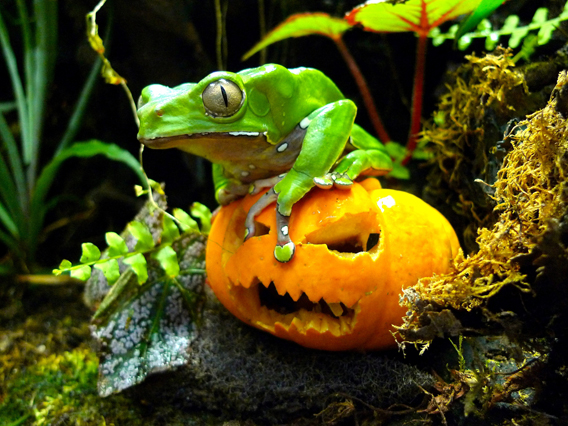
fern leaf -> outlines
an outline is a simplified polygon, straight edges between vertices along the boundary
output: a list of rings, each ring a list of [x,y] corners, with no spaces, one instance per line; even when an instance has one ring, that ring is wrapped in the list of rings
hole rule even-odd
[[[508,46],[512,48],[517,48],[532,31],[538,31],[537,45],[545,45],[550,41],[553,32],[561,21],[568,20],[568,2],[567,2],[562,13],[558,16],[548,20],[548,9],[544,7],[537,9],[529,25],[519,26],[520,18],[516,15],[510,15],[505,21],[503,25],[500,29],[494,29],[488,20],[481,21],[474,32],[467,33],[457,39],[457,45],[460,50],[466,50],[475,38],[485,38],[485,48],[489,51],[494,49],[502,37],[509,36]],[[441,45],[445,40],[451,39],[455,39],[458,32],[459,25],[455,25],[449,28],[448,33],[443,33],[437,28],[431,31],[429,35],[433,40],[433,44],[437,46]]]

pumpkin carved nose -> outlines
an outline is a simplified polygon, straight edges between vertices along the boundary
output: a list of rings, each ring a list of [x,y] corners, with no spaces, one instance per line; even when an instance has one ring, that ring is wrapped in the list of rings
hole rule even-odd
[[[278,336],[308,347],[330,350],[364,350],[383,349],[395,346],[392,325],[400,325],[405,311],[398,303],[402,288],[414,285],[419,278],[446,272],[459,248],[458,240],[451,226],[441,214],[418,198],[404,192],[377,188],[374,183],[354,184],[350,191],[314,189],[294,206],[290,220],[290,235],[296,246],[295,258],[287,263],[277,262],[272,255],[275,242],[275,211],[270,205],[256,219],[267,231],[243,242],[244,222],[247,212],[259,196],[248,196],[222,207],[213,224],[208,242],[206,263],[209,284],[225,307],[244,322]]]

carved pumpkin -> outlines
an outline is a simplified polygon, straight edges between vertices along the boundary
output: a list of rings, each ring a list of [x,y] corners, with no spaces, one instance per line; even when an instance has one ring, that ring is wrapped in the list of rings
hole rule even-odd
[[[295,258],[286,264],[274,260],[273,251],[276,240],[274,208],[266,208],[257,218],[257,235],[243,243],[245,215],[260,195],[245,197],[221,208],[213,223],[207,247],[206,261],[209,284],[223,305],[238,318],[253,326],[307,347],[329,350],[372,350],[395,346],[391,324],[399,325],[405,310],[398,303],[401,289],[415,284],[418,278],[446,272],[460,245],[451,226],[440,213],[415,196],[401,191],[382,189],[376,180],[369,179],[359,184],[354,184],[351,190],[324,190],[315,188],[294,206],[290,220],[290,235],[296,246]]]

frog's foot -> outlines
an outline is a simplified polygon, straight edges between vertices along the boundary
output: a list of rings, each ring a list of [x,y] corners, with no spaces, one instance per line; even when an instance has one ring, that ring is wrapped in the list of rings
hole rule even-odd
[[[274,251],[275,259],[283,263],[290,261],[293,257],[295,252],[295,246],[289,236],[289,216],[284,216],[276,210],[277,238],[277,244]],[[256,235],[255,219],[264,209],[277,200],[277,195],[273,188],[272,188],[257,201],[250,209],[245,220],[245,241]]]
[[[250,194],[253,195],[257,194],[265,188],[272,188],[286,176],[286,173],[276,176],[269,178],[261,179],[254,181],[250,188]]]
[[[345,173],[333,172],[328,172],[323,176],[314,178],[313,181],[316,186],[322,189],[329,189],[333,186],[339,189],[350,189],[353,183],[352,179]]]
[[[276,260],[282,263],[289,262],[293,257],[295,253],[295,245],[291,240],[289,236],[289,216],[285,216],[280,213],[276,209],[277,235],[277,244],[274,250],[274,256]]]
[[[249,184],[236,184],[231,182],[229,185],[224,186],[217,189],[216,193],[216,197],[218,201],[221,205],[227,205],[236,200],[243,197],[248,193],[249,189]]]
[[[247,215],[245,222],[245,241],[252,237],[256,235],[255,218],[268,206],[277,200],[277,195],[274,190],[275,189],[271,189],[261,197],[256,202],[250,209]]]

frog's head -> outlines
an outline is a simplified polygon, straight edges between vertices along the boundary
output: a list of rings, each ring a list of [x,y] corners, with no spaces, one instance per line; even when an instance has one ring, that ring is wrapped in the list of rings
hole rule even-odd
[[[143,90],[138,103],[138,114],[140,121],[140,126],[138,138],[144,144],[154,148],[168,148],[181,145],[187,138],[197,137],[213,133],[232,132],[263,131],[258,126],[256,116],[248,107],[248,101],[244,83],[242,77],[238,74],[227,72],[214,72],[198,83],[187,83],[171,88],[157,84],[148,86]]]

